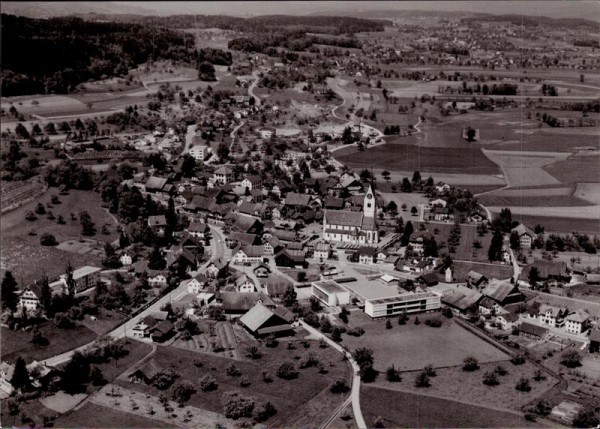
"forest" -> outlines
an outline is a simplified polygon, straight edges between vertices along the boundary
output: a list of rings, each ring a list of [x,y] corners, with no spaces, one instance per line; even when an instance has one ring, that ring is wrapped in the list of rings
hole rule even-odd
[[[196,54],[193,36],[170,30],[166,28],[125,23],[91,22],[76,18],[33,19],[2,14],[1,36],[2,40],[2,96],[12,96],[43,93],[67,93],[74,90],[78,84],[88,81],[127,75],[129,69],[149,60],[167,59],[196,64]]]
[[[328,34],[334,35],[351,34],[362,32],[378,32],[383,31],[385,25],[389,26],[393,24],[389,21],[366,19],[350,17],[328,16],[301,16],[271,15],[246,18],[218,15],[174,15],[163,17],[152,17],[137,15],[95,15],[94,19],[143,24],[159,25],[170,28],[216,28],[243,32],[260,33],[266,33],[279,30],[293,28],[302,32]],[[90,15],[79,15],[88,19]]]

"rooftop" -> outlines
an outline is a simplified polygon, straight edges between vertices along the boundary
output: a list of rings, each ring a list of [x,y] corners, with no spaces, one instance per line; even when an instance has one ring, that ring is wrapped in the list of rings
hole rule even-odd
[[[329,294],[336,293],[340,293],[347,292],[347,290],[336,282],[332,280],[325,280],[321,281],[313,282],[312,285],[325,292]]]

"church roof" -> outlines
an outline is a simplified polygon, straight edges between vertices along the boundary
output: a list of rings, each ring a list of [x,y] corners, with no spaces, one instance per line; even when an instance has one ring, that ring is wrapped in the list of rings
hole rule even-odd
[[[327,210],[325,214],[326,219],[326,223],[332,225],[339,225],[355,227],[361,227],[363,220],[363,212],[358,212],[343,210]]]

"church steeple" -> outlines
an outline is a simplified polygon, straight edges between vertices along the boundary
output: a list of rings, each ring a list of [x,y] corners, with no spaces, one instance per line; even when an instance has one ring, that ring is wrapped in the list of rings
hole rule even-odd
[[[376,198],[373,189],[372,183],[370,183],[364,198],[364,202],[363,207],[364,216],[367,217],[375,218],[376,212]]]

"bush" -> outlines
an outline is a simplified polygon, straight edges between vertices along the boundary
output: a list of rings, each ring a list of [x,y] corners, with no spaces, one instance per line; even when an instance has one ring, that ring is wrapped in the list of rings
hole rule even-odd
[[[567,367],[568,368],[575,368],[581,366],[581,355],[575,350],[571,349],[566,351],[562,354],[561,364]]]
[[[363,328],[359,327],[355,327],[355,328],[348,329],[346,333],[349,335],[353,336],[358,337],[362,336],[364,333],[365,332]]]
[[[273,348],[277,346],[278,344],[276,337],[272,334],[266,338],[265,346],[271,348]]]
[[[242,373],[241,372],[234,363],[230,363],[230,364],[226,369],[226,374],[231,377],[236,377],[241,376]]]
[[[311,312],[308,312],[304,317],[304,321],[309,325],[313,327],[317,328],[320,326],[320,322],[319,318],[315,313]]]
[[[428,326],[437,328],[442,326],[442,322],[441,319],[437,318],[428,318],[427,320],[426,318],[425,324]]]
[[[276,373],[277,377],[284,379],[289,380],[296,378],[298,376],[298,372],[297,372],[293,363],[291,362],[285,362],[279,366]]]
[[[418,317],[416,317],[414,323],[416,325],[420,325],[421,322],[420,321]]]
[[[495,372],[489,371],[484,374],[483,379],[483,384],[490,386],[495,386],[499,384],[499,382],[497,376]]]
[[[242,417],[252,417],[255,403],[253,399],[244,396],[239,392],[235,391],[233,392],[227,392],[223,394],[222,401],[224,413],[226,417],[236,420]]]
[[[388,367],[386,371],[386,380],[390,382],[397,382],[401,381],[400,371],[396,369],[395,368],[393,364],[392,366]]]
[[[40,244],[43,246],[56,246],[58,243],[54,236],[48,232],[44,232],[40,238]]]
[[[240,386],[243,387],[247,387],[251,385],[251,383],[248,377],[244,375],[240,378]]]
[[[342,341],[341,332],[341,331],[338,327],[334,327],[331,334],[331,338],[333,341],[338,342]]]
[[[313,353],[309,352],[300,360],[299,365],[301,369],[312,367],[317,367],[320,363],[319,359],[318,359]]]
[[[32,211],[27,211],[25,215],[25,219],[29,221],[34,221],[38,218],[37,217]]]
[[[515,387],[516,389],[517,390],[523,392],[527,392],[531,391],[531,387],[528,379],[524,378],[521,378],[517,383]]]
[[[390,320],[388,320],[390,319],[386,320],[385,328],[388,329],[392,329],[392,325]]]
[[[262,355],[259,350],[256,346],[250,346],[245,349],[245,356],[250,358],[253,359],[259,359]]]
[[[273,416],[278,412],[271,402],[266,402],[265,404],[255,407],[252,416],[255,422],[262,422]]]
[[[331,386],[330,390],[332,393],[337,394],[348,392],[350,388],[347,383],[344,379],[339,379]]]
[[[173,399],[180,405],[182,405],[189,400],[192,394],[196,392],[196,389],[193,384],[188,381],[183,381],[178,383],[173,390]]]
[[[525,363],[526,361],[526,360],[524,356],[525,355],[520,354],[516,355],[510,360],[513,365],[521,365]]]
[[[330,333],[332,330],[332,326],[330,321],[328,317],[326,316],[322,316],[320,320],[320,328],[321,332],[326,333]]]
[[[545,376],[544,372],[539,369],[537,369],[534,374],[533,379],[536,381],[541,381],[546,379],[546,374]]]
[[[475,371],[479,369],[479,365],[477,359],[471,356],[468,357],[463,360],[463,370],[469,372]]]
[[[263,382],[267,383],[271,383],[273,380],[272,375],[267,371],[262,371]]]
[[[374,422],[374,427],[377,428],[383,428],[385,427],[384,422],[382,418],[383,417],[377,416]]]
[[[151,384],[155,387],[160,390],[165,390],[169,388],[179,376],[174,370],[170,369],[169,370],[160,372],[156,374],[152,377]]]
[[[205,375],[205,376],[201,378],[199,382],[200,386],[200,389],[204,392],[213,391],[217,389],[218,388],[218,384],[214,377],[210,375]]]
[[[415,386],[418,387],[429,387],[431,386],[430,382],[430,378],[427,374],[426,372],[422,371],[417,376],[415,380]]]
[[[435,370],[431,364],[430,364],[426,366],[425,366],[423,370],[429,377],[433,377],[437,376],[437,374]]]
[[[508,372],[503,366],[499,365],[495,368],[494,372],[499,375],[502,376],[506,375]]]

